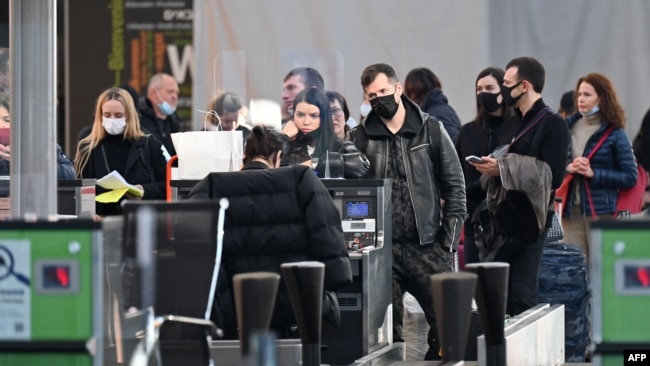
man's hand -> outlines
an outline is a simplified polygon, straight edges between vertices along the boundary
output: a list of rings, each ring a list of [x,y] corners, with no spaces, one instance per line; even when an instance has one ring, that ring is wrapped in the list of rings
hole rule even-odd
[[[476,163],[468,162],[477,169],[477,171],[483,174],[491,176],[500,176],[500,173],[498,165],[498,160],[487,156],[482,156],[481,159],[483,162]]]

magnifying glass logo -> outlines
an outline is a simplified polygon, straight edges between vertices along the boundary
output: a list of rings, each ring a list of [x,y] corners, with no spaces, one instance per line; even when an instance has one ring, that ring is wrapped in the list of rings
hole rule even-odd
[[[13,255],[7,247],[0,245],[0,281],[1,281],[13,275],[18,281],[24,284],[29,287],[30,285],[30,281],[28,277],[22,274],[14,272],[14,267],[15,263]]]

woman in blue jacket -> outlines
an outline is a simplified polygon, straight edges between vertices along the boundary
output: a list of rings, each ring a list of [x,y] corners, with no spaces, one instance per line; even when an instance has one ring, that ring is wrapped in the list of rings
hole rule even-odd
[[[633,186],[637,178],[636,164],[630,141],[624,130],[626,118],[612,83],[606,76],[596,73],[591,73],[578,79],[575,91],[575,95],[578,112],[567,119],[571,134],[570,161],[566,168],[567,173],[574,174],[574,178],[568,191],[567,202],[564,206],[563,225],[566,242],[580,245],[589,259],[589,238],[588,221],[593,217],[610,217],[615,213],[618,191]],[[609,133],[602,144],[590,159],[587,158],[605,133]]]

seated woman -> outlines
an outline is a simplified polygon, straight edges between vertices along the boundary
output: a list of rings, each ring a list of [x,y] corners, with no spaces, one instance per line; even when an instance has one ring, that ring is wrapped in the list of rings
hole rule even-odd
[[[300,151],[305,151],[314,159],[318,160],[317,172],[319,177],[323,178],[325,173],[324,164],[328,153],[338,153],[341,157],[337,163],[336,158],[329,157],[330,165],[343,164],[343,177],[348,178],[362,178],[370,168],[370,163],[364,154],[359,151],[353,143],[336,137],[333,126],[329,99],[323,91],[315,88],[307,88],[300,92],[294,100],[294,111],[293,122],[289,122],[284,130],[291,139],[287,152]]]
[[[349,258],[344,243],[340,215],[328,191],[308,167],[297,165],[279,168],[283,148],[287,137],[271,128],[259,126],[254,127],[246,143],[243,171],[210,174],[195,186],[188,196],[192,199],[208,198],[217,199],[227,197],[230,202],[225,219],[222,267],[212,316],[212,320],[224,329],[227,337],[237,337],[234,304],[231,294],[233,276],[240,273],[263,271],[279,272],[282,263],[310,260],[320,261],[325,264],[323,315],[324,320],[334,325],[338,325],[339,317],[337,299],[331,292],[351,283],[352,278]],[[281,281],[270,326],[286,338],[291,327],[295,322],[287,291]]]
[[[163,199],[165,195],[165,180],[166,160],[163,154],[162,143],[156,139],[144,134],[140,127],[139,119],[132,99],[128,92],[120,88],[111,88],[101,93],[96,104],[95,118],[90,134],[78,143],[75,161],[75,168],[77,176],[81,179],[86,178],[93,178],[98,179],[115,170],[129,183],[142,189],[144,193],[141,198],[128,193],[121,199]],[[110,203],[98,203],[96,205],[96,214],[100,216],[117,215],[122,213],[120,202]],[[97,195],[105,192],[103,188],[97,186]]]

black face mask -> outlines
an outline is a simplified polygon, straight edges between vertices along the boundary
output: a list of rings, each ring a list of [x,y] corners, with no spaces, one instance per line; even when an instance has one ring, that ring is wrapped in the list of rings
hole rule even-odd
[[[298,133],[295,140],[297,142],[305,144],[309,144],[314,141],[318,140],[322,133],[321,129],[319,128],[317,129],[312,131],[306,134],[300,131]]]
[[[502,85],[502,89],[503,101],[505,105],[515,105],[518,101],[524,94],[523,91],[519,96],[515,97],[512,97],[511,93],[513,89],[519,86],[523,81],[523,80],[519,82],[510,87],[507,87]]]
[[[477,95],[477,101],[478,105],[482,107],[487,113],[491,113],[496,111],[501,108],[502,104],[497,101],[500,94],[499,93],[495,94],[486,92],[482,92]]]
[[[370,100],[370,103],[373,111],[383,118],[389,120],[395,115],[398,109],[399,105],[395,100],[394,94],[374,98]]]

